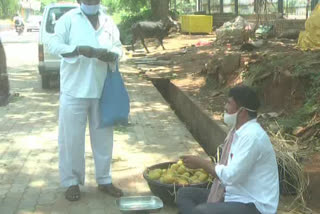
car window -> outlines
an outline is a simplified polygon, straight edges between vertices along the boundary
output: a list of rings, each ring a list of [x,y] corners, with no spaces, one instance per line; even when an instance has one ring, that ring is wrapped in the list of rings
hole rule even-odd
[[[46,24],[46,31],[49,33],[54,33],[54,30],[55,24],[59,18],[67,12],[76,7],[57,7],[55,8],[51,8],[48,13],[48,18]]]
[[[32,16],[28,18],[27,22],[35,22],[33,23],[37,22],[40,22],[42,18],[43,17],[34,16]]]

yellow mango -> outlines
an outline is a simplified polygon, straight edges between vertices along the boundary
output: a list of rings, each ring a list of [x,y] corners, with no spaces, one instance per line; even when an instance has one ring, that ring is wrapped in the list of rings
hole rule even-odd
[[[178,173],[180,174],[184,174],[186,172],[186,168],[182,165],[183,166],[180,166],[177,170]]]
[[[169,168],[166,172],[166,174],[176,174],[176,170],[170,168],[170,170]]]
[[[155,171],[160,173],[161,175],[162,173],[162,169],[155,169]]]
[[[161,177],[161,173],[157,170],[151,170],[150,172],[149,170],[148,177],[152,180],[156,180],[160,178]]]
[[[164,176],[160,178],[162,178],[160,181],[166,184],[171,184],[175,182],[175,179],[173,175],[171,174],[164,174],[166,175],[162,175]]]
[[[177,164],[172,164],[170,168],[171,169],[175,170],[179,168],[179,165]]]
[[[182,186],[187,185],[190,183],[188,181],[184,179],[178,178],[177,180],[176,178],[176,183],[180,185],[184,185]]]
[[[192,184],[196,184],[200,183],[200,182],[197,177],[194,177],[190,178],[190,183]]]
[[[207,180],[208,178],[208,174],[203,173],[197,178],[202,182],[203,182]]]
[[[198,170],[193,174],[198,177],[203,174],[203,172],[199,170]]]
[[[191,175],[189,172],[186,172],[181,175],[184,177],[185,177],[189,178]]]

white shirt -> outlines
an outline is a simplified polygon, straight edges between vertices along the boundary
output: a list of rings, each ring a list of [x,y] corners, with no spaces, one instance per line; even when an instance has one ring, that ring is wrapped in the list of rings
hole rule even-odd
[[[225,196],[225,202],[231,202],[254,203],[257,209],[263,214],[276,214],[279,200],[279,185],[278,170],[275,153],[269,138],[267,134],[255,119],[244,124],[235,132],[229,155],[227,166],[223,165],[216,165],[215,170],[218,177],[226,189]]]
[[[100,10],[99,21],[100,26],[99,29],[95,30],[88,19],[79,7],[68,12],[57,21],[55,28],[55,32],[45,43],[52,54],[60,55],[73,52],[77,46],[90,46],[96,48],[105,48],[121,56],[122,52],[119,30],[110,17],[104,14],[102,10]],[[108,63],[99,60],[94,58],[89,58],[82,56],[76,56],[78,57],[66,58],[62,57],[60,68],[60,80],[61,92],[77,98],[100,98],[107,73]],[[114,65],[109,65],[114,70]]]

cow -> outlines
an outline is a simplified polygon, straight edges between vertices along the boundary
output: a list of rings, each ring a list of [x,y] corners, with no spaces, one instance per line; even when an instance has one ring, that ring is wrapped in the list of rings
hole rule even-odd
[[[132,41],[131,43],[133,52],[134,50],[134,45],[137,39],[140,39],[146,51],[149,53],[149,51],[145,44],[144,39],[147,38],[157,38],[159,42],[163,49],[164,51],[165,49],[163,45],[163,39],[168,36],[170,29],[177,26],[177,22],[173,21],[169,16],[167,21],[160,20],[155,22],[151,21],[141,21],[134,24],[133,25],[131,29],[132,33]]]

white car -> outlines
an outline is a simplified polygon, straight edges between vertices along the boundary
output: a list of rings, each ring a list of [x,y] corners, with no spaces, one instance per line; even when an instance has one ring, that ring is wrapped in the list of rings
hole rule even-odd
[[[41,24],[42,20],[42,16],[31,16],[26,20],[25,24],[25,28],[27,32],[35,31],[39,31],[40,29]]]
[[[50,54],[44,44],[47,38],[54,33],[54,29],[56,21],[63,15],[70,10],[80,6],[78,4],[68,3],[55,3],[47,6],[46,7],[43,14],[43,21],[42,21],[39,33],[39,41],[38,45],[39,57],[39,62],[38,67],[41,78],[42,88],[46,89],[50,88],[50,78],[56,78],[59,76],[60,64],[60,59],[58,56]]]

